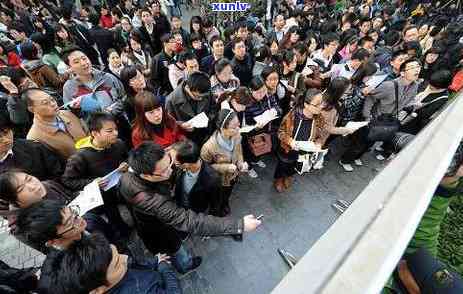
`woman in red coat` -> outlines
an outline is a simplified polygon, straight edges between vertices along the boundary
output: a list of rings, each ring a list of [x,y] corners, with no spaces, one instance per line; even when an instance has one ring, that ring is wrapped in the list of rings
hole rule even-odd
[[[132,142],[134,147],[136,147],[144,141],[152,141],[157,144],[159,144],[163,149],[185,138],[173,117],[168,114],[164,109],[159,98],[149,91],[142,91],[135,96],[135,110],[136,114],[135,121],[132,131]]]

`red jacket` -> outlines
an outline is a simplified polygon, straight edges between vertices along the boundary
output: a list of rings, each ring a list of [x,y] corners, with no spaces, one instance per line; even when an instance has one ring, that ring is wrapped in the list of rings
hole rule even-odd
[[[113,25],[113,20],[111,15],[102,15],[100,18],[100,25],[104,28],[108,29],[112,28],[114,24]]]
[[[164,149],[175,143],[184,139],[185,138],[183,134],[180,129],[176,125],[170,126],[165,125],[163,132],[161,136],[153,133],[151,136],[151,140],[155,143],[159,145]],[[134,129],[132,131],[132,143],[135,148],[139,146],[143,142],[147,140],[147,139],[143,137],[139,126],[135,125]]]

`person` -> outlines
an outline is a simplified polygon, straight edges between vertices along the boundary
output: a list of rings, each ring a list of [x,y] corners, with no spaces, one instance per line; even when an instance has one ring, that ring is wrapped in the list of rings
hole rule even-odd
[[[313,52],[311,57],[307,61],[307,65],[305,66],[309,66],[312,64],[317,64],[319,69],[322,74],[329,72],[333,63],[333,58],[336,52],[339,45],[339,38],[334,34],[330,33],[323,36],[323,48]]]
[[[255,62],[253,68],[252,74],[253,76],[257,76],[261,75],[263,69],[271,64],[272,64],[272,56],[270,48],[266,45],[263,45],[265,46],[260,47],[255,57]],[[300,52],[296,50],[295,50],[295,52]]]
[[[214,26],[214,23],[212,17],[206,17],[202,22],[202,30],[206,40],[210,45],[211,43],[213,38],[216,37],[220,36],[220,32],[216,26]]]
[[[399,77],[400,75],[400,69],[401,65],[408,59],[407,51],[400,50],[398,51],[393,52],[390,60],[389,65],[383,68],[382,71],[388,75],[387,80],[393,80]]]
[[[189,44],[193,52],[199,61],[201,60],[210,54],[210,51],[208,46],[206,42],[205,44],[202,37],[200,34],[195,33],[195,34],[190,35],[189,40]]]
[[[281,74],[279,77],[279,82],[283,87],[285,91],[285,95],[279,100],[279,104],[284,114],[286,114],[289,110],[291,102],[295,96],[305,93],[306,89],[303,75],[296,71],[297,62],[297,58],[294,51],[287,50],[282,53],[282,65]]]
[[[242,126],[246,125],[245,118],[245,111],[247,106],[250,105],[252,97],[250,92],[248,88],[244,87],[240,87],[230,92],[226,92],[219,97],[217,104],[220,105],[220,109],[230,109],[234,111],[237,115]]]
[[[279,46],[280,50],[293,50],[295,45],[296,45],[300,38],[299,30],[299,26],[293,26],[288,29],[283,38],[280,42]]]
[[[285,33],[284,28],[286,23],[284,15],[280,14],[279,14],[275,16],[273,23],[273,29],[270,30],[267,34],[267,39],[271,39],[274,38],[279,42],[281,42]]]
[[[100,25],[102,28],[107,29],[111,29],[114,25],[113,17],[111,16],[110,11],[107,6],[103,5],[100,10],[100,15],[99,20],[97,16],[97,22],[95,23],[91,21],[93,26],[91,27],[95,27],[96,25]]]
[[[344,64],[337,64],[333,65],[332,70],[331,68],[330,75],[331,79],[338,77],[344,77],[350,79],[354,75],[364,62],[366,62],[370,57],[370,53],[365,48],[360,48],[353,52],[351,57],[349,61]]]
[[[64,160],[53,150],[47,146],[41,143],[18,138],[14,139],[13,126],[9,121],[0,120],[0,171],[1,173],[16,169],[21,170],[31,175],[36,177],[40,180],[47,180],[59,178],[64,170]]]
[[[246,48],[245,40],[239,38],[235,38],[232,43],[233,53],[234,55],[231,61],[231,65],[233,70],[233,74],[240,80],[240,84],[244,86],[248,86],[252,78],[252,71],[254,64],[252,57],[247,53]]]
[[[183,82],[167,97],[166,106],[167,111],[178,123],[185,133],[185,136],[200,146],[207,138],[210,132],[211,125],[208,123],[209,128],[195,128],[187,122],[197,115],[203,112],[207,115],[209,121],[213,121],[215,114],[215,106],[210,95],[210,82],[209,78],[205,73],[199,72],[194,72]]]
[[[230,109],[222,109],[218,114],[216,124],[216,130],[206,143],[201,147],[201,158],[220,174],[222,179],[222,185],[221,206],[218,213],[223,216],[227,215],[231,212],[229,204],[229,201],[233,188],[237,181],[240,173],[248,172],[249,165],[244,161],[241,143],[240,128],[240,122],[236,113]]]
[[[168,19],[161,11],[161,6],[159,1],[156,0],[152,2],[150,6],[153,19],[156,24],[156,30],[160,39],[162,36],[171,32],[171,26]],[[160,46],[157,48],[161,48]]]
[[[219,37],[221,36],[217,36],[212,38],[211,39],[209,43],[209,44],[212,49],[212,54],[205,57],[200,61],[200,67],[201,71],[206,72],[204,73],[212,74],[214,70],[214,66],[216,62],[224,57],[224,41]]]
[[[152,86],[158,91],[160,95],[166,96],[173,90],[169,81],[168,74],[168,67],[173,61],[174,54],[175,50],[175,40],[173,34],[166,34],[161,37],[162,47],[162,51],[153,57],[151,65],[151,74],[150,78]]]
[[[142,40],[139,33],[135,32],[131,32],[129,36],[127,51],[122,53],[123,61],[125,66],[135,65],[141,68],[142,72],[145,77],[149,77],[151,73],[152,59],[152,48],[148,45],[143,46]]]
[[[196,33],[202,35],[203,35],[203,27],[202,22],[203,22],[200,16],[192,16],[190,20],[189,33],[190,35]]]
[[[181,16],[173,15],[171,15],[171,26],[172,32],[177,32],[181,34],[183,41],[184,44],[188,44],[190,41],[190,35],[182,26],[182,21]]]
[[[107,66],[108,50],[112,48],[116,40],[115,35],[113,30],[109,30],[112,28],[112,23],[108,21],[101,22],[101,18],[107,19],[108,13],[107,9],[102,8],[102,11],[105,10],[107,14],[106,16],[102,15],[100,19],[98,19],[98,15],[92,13],[89,17],[90,23],[92,23],[92,27],[88,31],[89,35],[95,42],[96,47],[98,51],[100,60],[100,64]]]
[[[216,216],[222,216],[220,208],[223,206],[221,193],[222,183],[219,173],[208,163],[203,161],[200,156],[201,149],[194,143],[190,141],[184,141],[175,146],[176,156],[176,165],[179,169],[175,176],[175,186],[174,193],[177,205],[186,209],[190,209],[197,213],[205,213],[208,209],[208,214]]]
[[[115,29],[115,40],[116,48],[123,48],[129,45],[129,38],[130,34],[133,30],[133,27],[129,17],[125,16],[123,16],[120,20],[120,26]]]
[[[87,293],[98,294],[103,293],[126,294],[130,293],[161,294],[181,294],[182,291],[176,276],[170,264],[169,257],[163,253],[142,262],[134,262],[126,255],[119,253],[116,247],[108,242],[104,237],[98,234],[93,234],[73,243],[66,251],[60,251],[49,254],[43,264],[38,288],[42,291],[52,294],[65,293]]]
[[[393,30],[388,32],[387,32],[385,36],[384,37],[384,46],[381,46],[375,50],[374,57],[375,62],[379,64],[381,70],[385,69],[384,68],[389,66],[392,56],[393,56],[394,48],[399,44],[400,40],[400,35],[398,31]]]
[[[142,91],[135,96],[134,110],[136,114],[132,131],[132,143],[135,148],[145,141],[152,141],[165,149],[175,143],[184,139],[183,131],[180,128],[175,120],[170,114],[166,112],[159,98],[148,91]]]
[[[118,78],[120,78],[120,73],[124,66],[121,60],[121,58],[119,54],[115,49],[112,48],[108,50],[108,56],[106,72],[112,74]]]
[[[71,111],[65,110],[60,110],[55,99],[45,92],[37,88],[31,88],[22,93],[23,100],[26,100],[28,109],[34,116],[33,123],[27,135],[27,139],[41,142],[51,147],[65,159],[71,156],[76,151],[75,146],[76,142],[86,136],[86,132],[81,122]]]
[[[178,231],[191,233],[197,235],[209,235],[213,236],[224,235],[231,235],[241,239],[243,233],[255,230],[262,223],[252,215],[246,216],[242,219],[222,218],[197,213],[177,206],[170,196],[170,189],[165,182],[170,179],[173,172],[172,166],[174,162],[172,152],[166,152],[158,145],[152,142],[144,142],[136,148],[130,151],[128,161],[131,171],[121,176],[120,189],[120,194],[132,209],[137,225],[137,230],[146,247],[153,253],[164,252],[172,255],[174,265],[179,272],[185,272],[199,266],[201,258],[192,258],[182,244]]]
[[[124,104],[126,114],[130,122],[133,122],[135,115],[134,105],[135,103],[135,96],[140,93],[146,89],[150,89],[150,85],[147,85],[147,81],[144,75],[142,69],[134,65],[130,65],[124,67],[121,71],[120,79],[124,87],[127,97]]]
[[[161,36],[158,25],[154,20],[153,16],[151,12],[148,8],[141,9],[141,14],[142,26],[138,30],[142,39],[144,44],[149,44],[152,49],[155,50],[152,54],[157,54],[160,50],[162,44],[160,40]]]
[[[235,90],[240,86],[240,80],[234,75],[231,62],[224,58],[222,58],[216,62],[214,66],[214,70],[215,74],[211,76],[210,81],[211,79],[211,90],[214,101],[217,101],[218,99],[223,93]]]

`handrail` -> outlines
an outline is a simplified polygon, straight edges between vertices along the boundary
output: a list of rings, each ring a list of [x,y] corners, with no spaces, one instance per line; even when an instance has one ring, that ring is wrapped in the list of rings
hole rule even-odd
[[[448,107],[422,131],[419,135],[386,166],[362,192],[353,203],[311,248],[292,270],[288,273],[272,292],[274,294],[337,294],[341,293],[358,294],[379,293],[397,264],[431,200],[434,191],[444,174],[463,136],[463,128],[460,121],[463,116],[463,101],[461,93]]]

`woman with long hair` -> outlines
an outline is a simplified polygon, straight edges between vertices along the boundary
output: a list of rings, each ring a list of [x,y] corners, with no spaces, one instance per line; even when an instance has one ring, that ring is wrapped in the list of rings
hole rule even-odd
[[[202,39],[204,39],[204,35],[203,30],[202,20],[200,16],[192,16],[190,22],[190,29],[189,31],[190,35],[194,33],[201,35]]]
[[[55,48],[58,53],[62,54],[70,49],[78,47],[78,46],[72,35],[70,34],[65,26],[61,24],[58,24],[55,30]]]
[[[232,91],[236,89],[240,86],[240,81],[233,73],[232,65],[230,61],[224,58],[217,60],[214,66],[214,75],[212,75],[210,79],[211,81],[211,92],[216,102],[220,95],[226,92]]]
[[[143,74],[147,77],[150,75],[151,69],[152,52],[151,48],[148,44],[146,45],[143,44],[140,34],[136,32],[131,32],[129,38],[129,44],[121,55],[121,58],[124,65],[134,65],[138,66],[143,69]]]
[[[159,98],[149,91],[142,91],[135,96],[135,113],[136,113],[134,125],[132,129],[132,143],[135,148],[144,141],[152,141],[164,148],[168,147],[184,138],[182,131],[178,126],[174,118],[165,111]]]
[[[291,50],[297,43],[300,39],[299,27],[297,26],[293,26],[289,28],[289,29],[283,37],[280,43],[279,48],[283,50]]]
[[[222,204],[219,210],[220,217],[230,214],[229,198],[241,172],[247,172],[248,168],[248,164],[244,161],[241,143],[240,126],[240,122],[236,113],[230,109],[222,109],[218,114],[216,124],[216,130],[203,146],[201,150],[201,158],[208,163],[221,175],[222,179],[223,191],[221,197]]]
[[[304,93],[306,89],[303,75],[296,71],[297,63],[297,59],[296,54],[292,51],[287,50],[283,52],[280,73],[280,84],[284,86],[285,91],[285,95],[280,101],[280,105],[285,115],[288,112],[290,107],[290,102],[297,96]]]
[[[126,102],[125,104],[126,112],[128,116],[130,122],[132,122],[135,117],[134,104],[135,96],[139,93],[143,91],[147,88],[147,82],[144,75],[142,69],[134,65],[130,65],[123,68],[120,73],[119,77],[125,89],[127,96]]]
[[[219,98],[217,102],[221,109],[230,109],[236,112],[240,121],[242,125],[245,125],[244,115],[246,108],[251,102],[251,94],[248,88],[244,87],[240,87],[231,91],[224,92]]]

